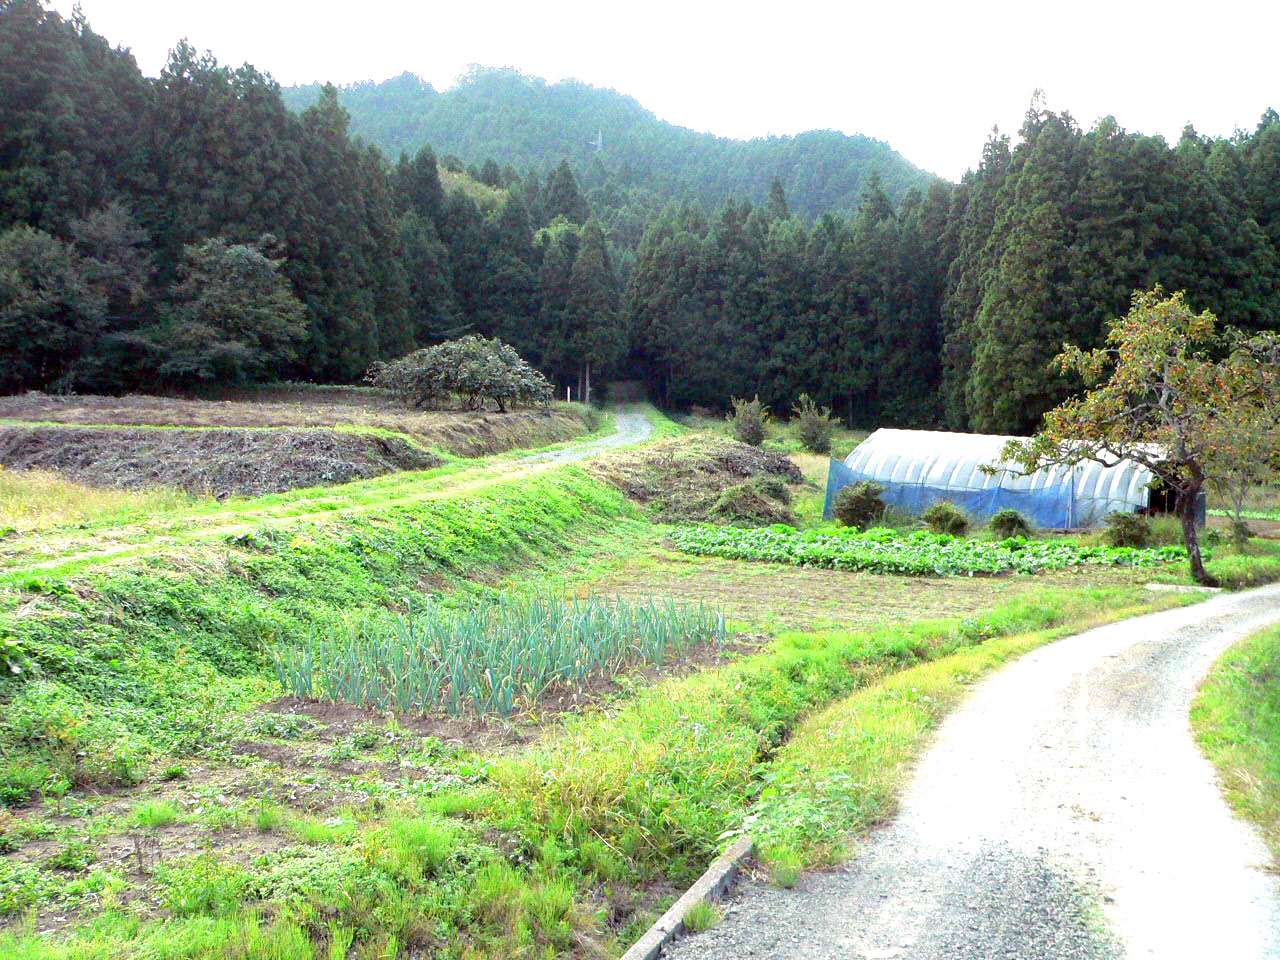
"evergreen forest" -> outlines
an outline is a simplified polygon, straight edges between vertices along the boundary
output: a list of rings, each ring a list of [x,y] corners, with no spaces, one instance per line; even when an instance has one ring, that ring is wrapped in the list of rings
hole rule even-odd
[[[1065,341],[1095,346],[1136,289],[1186,290],[1190,304],[1247,330],[1280,326],[1280,116],[1267,109],[1255,129],[1213,140],[1188,127],[1176,144],[1123,129],[1109,117],[1089,127],[1034,101],[1016,138],[992,134],[975,168],[956,185],[920,172],[878,142],[824,132],[741,144],[663,125],[631,100],[579,84],[546,85],[507,71],[476,71],[444,94],[408,75],[381,85],[287,91],[250,65],[231,69],[182,41],[158,78],[144,78],[131,54],[94,32],[78,12],[67,20],[35,0],[0,0],[0,391],[197,390],[202,384],[282,379],[357,383],[372,364],[467,333],[502,339],[561,386],[612,376],[643,379],[661,404],[725,408],[730,397],[755,395],[780,412],[804,392],[852,423],[1024,433],[1077,386],[1046,366]]]

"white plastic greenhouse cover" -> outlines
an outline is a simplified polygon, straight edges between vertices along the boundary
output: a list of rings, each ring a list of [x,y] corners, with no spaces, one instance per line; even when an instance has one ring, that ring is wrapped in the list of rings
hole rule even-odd
[[[1032,496],[1039,491],[1058,497],[1069,491],[1071,526],[1088,526],[1099,522],[1109,513],[1147,508],[1152,473],[1130,460],[1113,467],[1085,461],[1073,467],[1053,467],[1019,477],[1017,466],[1001,460],[1002,448],[1014,437],[881,428],[856,447],[844,462],[857,476],[881,483],[956,492],[998,490]],[[992,475],[979,468],[987,463],[1003,468]]]

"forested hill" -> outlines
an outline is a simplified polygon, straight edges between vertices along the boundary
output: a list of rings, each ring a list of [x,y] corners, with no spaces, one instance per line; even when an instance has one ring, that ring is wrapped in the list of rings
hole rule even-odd
[[[795,136],[741,141],[695,132],[660,120],[631,97],[571,80],[550,84],[510,69],[475,68],[444,93],[409,72],[381,83],[359,83],[339,89],[339,101],[351,115],[351,132],[377,145],[392,158],[428,145],[439,155],[454,155],[465,163],[479,165],[489,158],[523,172],[530,166],[542,172],[566,158],[587,190],[602,188],[611,181],[616,188],[650,191],[658,202],[692,196],[712,210],[731,196],[758,202],[765,197],[775,176],[781,181],[793,210],[812,218],[827,212],[852,212],[859,204],[869,172],[878,171],[885,191],[897,205],[912,186],[926,188],[933,177],[912,165],[883,141],[831,131],[812,131]],[[319,100],[320,85],[284,88],[285,103],[298,112]]]

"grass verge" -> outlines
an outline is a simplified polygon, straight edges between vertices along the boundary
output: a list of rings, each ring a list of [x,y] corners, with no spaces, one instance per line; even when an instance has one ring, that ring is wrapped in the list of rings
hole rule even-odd
[[[1204,682],[1191,708],[1191,724],[1200,746],[1219,772],[1223,791],[1231,807],[1257,825],[1271,849],[1274,860],[1280,864],[1280,626],[1273,626],[1249,637],[1232,647],[1219,659]]]
[[[749,830],[758,841],[761,859],[778,874],[778,883],[793,882],[797,863],[812,866],[842,860],[849,837],[863,832],[892,815],[904,780],[937,724],[957,704],[974,681],[1012,659],[1063,636],[1115,620],[1199,601],[1199,596],[1162,597],[1155,600],[1131,590],[1098,590],[1018,601],[981,620],[968,622],[967,632],[983,639],[973,645],[952,642],[939,651],[943,656],[892,675],[807,718],[759,773],[765,786],[749,816]]]

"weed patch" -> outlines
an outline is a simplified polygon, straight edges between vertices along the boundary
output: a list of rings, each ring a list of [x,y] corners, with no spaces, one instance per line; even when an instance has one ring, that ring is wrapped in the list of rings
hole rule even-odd
[[[1199,744],[1219,772],[1223,789],[1231,806],[1259,826],[1276,860],[1280,862],[1280,627],[1271,627],[1241,641],[1220,658],[1203,684],[1191,710],[1191,722]]]

